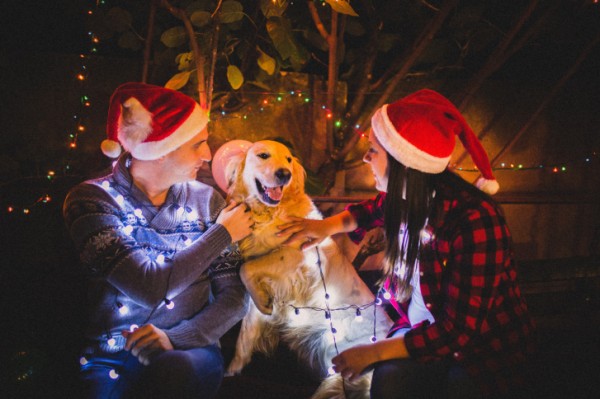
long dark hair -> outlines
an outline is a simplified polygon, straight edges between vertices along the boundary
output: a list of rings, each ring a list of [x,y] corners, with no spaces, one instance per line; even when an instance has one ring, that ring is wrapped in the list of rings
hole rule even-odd
[[[397,161],[388,152],[388,184],[384,210],[384,226],[386,237],[386,246],[383,278],[391,280],[391,290],[399,301],[406,301],[412,293],[411,280],[414,274],[419,249],[420,235],[429,215],[435,188],[436,175],[425,173],[406,167]],[[405,263],[405,272],[401,276],[396,269]],[[401,228],[403,232],[401,241],[400,237]]]

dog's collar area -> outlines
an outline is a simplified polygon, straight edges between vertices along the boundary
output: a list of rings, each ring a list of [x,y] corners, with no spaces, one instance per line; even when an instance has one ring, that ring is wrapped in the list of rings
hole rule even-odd
[[[264,203],[268,205],[278,205],[280,202],[283,195],[283,186],[271,187],[267,187],[262,184],[258,179],[255,179],[257,189],[261,195],[260,199]]]

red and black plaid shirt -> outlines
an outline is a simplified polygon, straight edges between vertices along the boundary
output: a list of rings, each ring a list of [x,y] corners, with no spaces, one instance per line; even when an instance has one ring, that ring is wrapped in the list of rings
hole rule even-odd
[[[534,327],[516,280],[516,271],[512,251],[511,236],[499,206],[481,196],[474,196],[465,191],[443,184],[436,191],[434,215],[430,215],[428,230],[434,233],[427,242],[422,241],[419,254],[420,286],[424,302],[436,320],[433,324],[426,321],[414,326],[405,336],[405,343],[412,358],[425,362],[449,357],[461,364],[480,385],[484,392],[505,391],[520,380],[516,372],[534,346]],[[386,193],[381,193],[375,198],[347,207],[360,227],[349,235],[354,242],[360,242],[368,230],[383,225],[383,206]],[[408,303],[394,304],[400,316],[390,333],[400,328],[411,327],[406,313]]]

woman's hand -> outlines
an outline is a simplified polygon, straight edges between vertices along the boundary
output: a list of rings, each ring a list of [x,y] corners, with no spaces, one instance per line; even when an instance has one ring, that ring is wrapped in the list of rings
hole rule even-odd
[[[290,222],[277,226],[280,231],[277,234],[277,236],[289,236],[283,245],[291,246],[297,243],[301,243],[301,249],[304,250],[316,246],[329,236],[328,226],[326,220],[322,220],[306,219],[294,217],[290,217]]]
[[[232,242],[234,243],[248,236],[252,231],[252,227],[254,223],[251,212],[247,210],[247,206],[243,203],[239,204],[232,200],[221,212],[217,218],[216,222],[224,226],[227,230],[232,238]]]
[[[132,332],[126,330],[122,331],[122,335],[126,338],[125,350],[131,351],[132,355],[137,357],[140,363],[145,365],[149,365],[152,357],[156,354],[165,351],[174,349],[173,345],[165,332],[151,324],[148,324],[136,329]]]
[[[362,375],[377,359],[373,345],[366,344],[350,348],[336,356],[332,360],[334,371],[340,373],[343,378],[353,381]]]

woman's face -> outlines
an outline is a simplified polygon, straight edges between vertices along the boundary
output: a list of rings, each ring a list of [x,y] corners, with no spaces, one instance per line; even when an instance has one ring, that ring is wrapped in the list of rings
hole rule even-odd
[[[387,192],[389,173],[387,152],[386,151],[379,142],[371,129],[369,132],[369,140],[370,146],[363,158],[363,161],[369,164],[375,179],[375,186],[378,191]]]

